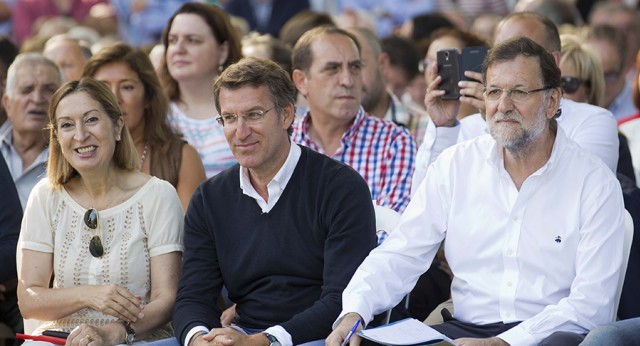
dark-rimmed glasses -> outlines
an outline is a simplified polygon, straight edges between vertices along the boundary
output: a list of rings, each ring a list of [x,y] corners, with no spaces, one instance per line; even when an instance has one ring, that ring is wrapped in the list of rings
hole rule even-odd
[[[503,94],[506,94],[509,99],[514,103],[518,103],[526,101],[530,95],[534,93],[550,89],[552,88],[548,86],[536,89],[528,90],[518,87],[513,88],[505,89],[494,87],[490,87],[484,88],[483,93],[487,101],[495,102],[500,100]]]
[[[266,110],[253,110],[240,115],[236,114],[222,114],[215,118],[218,124],[224,127],[236,127],[239,117],[242,117],[244,122],[249,125],[257,123],[261,121],[267,113],[276,108],[275,106],[271,108]]]
[[[93,257],[98,258],[104,254],[104,250],[102,242],[99,234],[95,234],[91,239],[89,245],[89,251]],[[90,208],[92,209],[88,209],[84,215],[84,222],[87,227],[95,231],[98,227],[98,218],[99,220],[98,211],[94,208]]]
[[[579,89],[580,85],[584,84],[586,87],[590,87],[590,81],[588,80],[570,76],[564,76],[562,77],[561,78],[561,83],[563,91],[568,94],[572,94],[574,93]]]

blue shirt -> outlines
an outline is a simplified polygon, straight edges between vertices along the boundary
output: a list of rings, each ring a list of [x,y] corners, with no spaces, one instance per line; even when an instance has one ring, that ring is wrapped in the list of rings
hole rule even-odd
[[[43,150],[29,167],[23,170],[23,164],[22,159],[16,151],[12,143],[12,126],[8,126],[4,128],[4,132],[0,134],[0,151],[6,162],[17,189],[23,210],[25,209],[27,201],[32,189],[36,183],[46,176],[46,170],[49,150],[48,147]]]
[[[623,119],[632,115],[638,112],[638,110],[635,106],[633,102],[632,93],[632,89],[631,85],[627,79],[623,88],[618,96],[617,96],[609,107],[609,109],[616,119],[617,120]]]
[[[2,35],[11,36],[11,32],[12,24],[11,19],[8,19],[8,20],[0,22],[0,35]],[[3,0],[5,1],[0,1],[7,5],[12,9],[15,2],[15,0]]]
[[[379,38],[389,36],[394,28],[402,25],[407,20],[424,13],[434,12],[435,8],[435,0],[338,0],[340,3],[339,8],[341,13],[346,9],[352,9],[361,10],[372,15],[377,28]]]
[[[137,47],[156,43],[159,39],[169,19],[181,5],[191,1],[185,0],[147,0],[146,8],[138,12],[133,12],[131,8],[133,1],[129,0],[111,0],[110,2],[116,9],[118,17],[118,26],[119,36],[124,39],[128,43]]]

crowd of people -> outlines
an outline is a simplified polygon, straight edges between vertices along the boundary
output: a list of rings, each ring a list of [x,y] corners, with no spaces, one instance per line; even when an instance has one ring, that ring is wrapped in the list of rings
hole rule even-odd
[[[629,256],[623,251],[629,218],[640,226],[640,135],[635,132],[640,122],[640,6],[633,1],[513,0],[456,1],[280,0],[165,1],[161,0],[0,0],[0,194],[0,321],[16,333],[66,332],[69,346],[94,346],[145,343],[153,346],[262,345],[337,345],[367,343],[352,332],[407,317],[417,318],[461,345],[635,345],[640,334],[640,241],[632,241]],[[446,91],[440,52],[480,47],[489,50],[479,71],[459,71],[458,96],[452,99]],[[380,229],[382,213],[400,216],[394,229]],[[47,342],[28,339],[24,344],[46,346]]]

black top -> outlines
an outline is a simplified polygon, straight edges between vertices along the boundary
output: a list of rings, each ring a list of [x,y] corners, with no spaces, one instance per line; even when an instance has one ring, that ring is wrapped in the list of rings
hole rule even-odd
[[[209,328],[220,327],[220,312],[215,309],[216,301],[223,283],[228,290],[230,299],[236,304],[236,323],[243,327],[259,329],[280,325],[291,335],[295,344],[326,338],[331,331],[331,326],[341,310],[341,294],[356,269],[376,244],[374,211],[366,181],[350,167],[302,146],[302,154],[291,178],[277,203],[269,213],[263,213],[254,199],[244,194],[239,186],[239,164],[232,167],[201,184],[192,197],[185,219],[185,247],[183,269],[174,310],[174,328],[179,342],[183,343],[186,335],[194,326],[203,325]]]
[[[17,278],[16,267],[16,249],[21,225],[21,221],[23,212],[15,184],[4,158],[0,153],[0,264],[0,284],[4,283],[9,280]]]

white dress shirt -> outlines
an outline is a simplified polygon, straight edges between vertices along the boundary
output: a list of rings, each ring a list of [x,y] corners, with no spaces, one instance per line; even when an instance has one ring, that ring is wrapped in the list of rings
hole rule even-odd
[[[343,294],[343,311],[338,320],[348,312],[357,312],[368,322],[374,315],[393,307],[413,288],[419,276],[427,270],[443,240],[445,254],[454,276],[451,288],[455,319],[476,324],[523,322],[498,337],[512,345],[535,345],[555,331],[586,332],[596,326],[613,321],[614,299],[622,262],[623,226],[623,201],[620,186],[612,172],[598,159],[581,148],[559,128],[550,158],[546,164],[526,179],[518,191],[504,166],[502,150],[488,134],[446,149],[429,168],[426,177],[403,214],[400,223],[383,244],[373,250],[356,272]]]
[[[32,189],[40,180],[46,177],[46,170],[49,152],[48,146],[44,148],[42,152],[36,157],[29,167],[23,170],[23,162],[22,158],[13,145],[13,128],[8,119],[2,126],[0,130],[0,154],[3,155],[14,181],[21,202],[22,210],[25,210],[28,199]]]
[[[267,186],[268,192],[268,201],[265,201],[254,188],[250,181],[248,169],[244,167],[240,166],[240,187],[244,194],[256,200],[256,201],[261,208],[263,213],[268,213],[275,205],[281,196],[288,182],[292,176],[301,155],[301,150],[299,146],[291,140],[290,142],[290,150],[287,158],[283,165]]]
[[[603,108],[584,103],[576,102],[562,98],[560,106],[562,113],[557,119],[559,127],[563,129],[567,136],[584,148],[597,156],[614,172],[616,171],[619,153],[619,142],[617,134],[617,123],[611,112]],[[418,150],[416,158],[416,165],[412,181],[412,196],[424,178],[429,164],[434,161],[443,150],[455,144],[487,133],[487,124],[478,112],[462,119],[459,124],[451,128],[443,127],[436,127],[430,119],[423,141]]]
[[[248,174],[247,168],[240,166],[240,187],[245,195],[254,198],[264,213],[268,213],[275,205],[281,196],[287,184],[292,176],[301,155],[301,148],[291,140],[290,150],[286,161],[267,186],[269,195],[268,201],[266,201],[260,196],[251,183]],[[280,325],[276,325],[263,331],[276,337],[282,346],[292,346],[293,344],[291,335]],[[188,345],[192,337],[199,331],[209,331],[205,326],[196,326],[189,331],[186,336],[184,341],[184,345]]]

